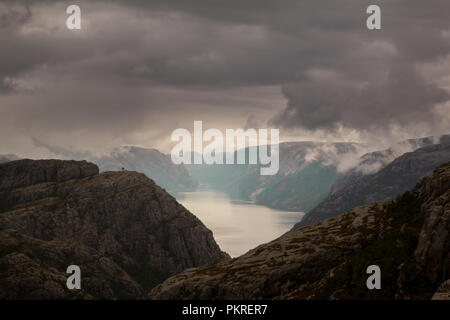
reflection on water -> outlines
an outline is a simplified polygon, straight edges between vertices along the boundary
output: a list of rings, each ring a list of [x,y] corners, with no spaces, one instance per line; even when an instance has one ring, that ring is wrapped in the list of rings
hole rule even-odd
[[[289,230],[291,227],[303,217],[303,213],[299,212],[293,212],[281,211],[254,204],[248,201],[239,201],[230,199],[228,195],[215,191],[208,190],[206,191],[187,192],[177,195],[177,200],[185,207],[199,218],[209,229],[213,231],[214,237],[219,246],[233,257],[238,256],[259,245],[273,240]]]

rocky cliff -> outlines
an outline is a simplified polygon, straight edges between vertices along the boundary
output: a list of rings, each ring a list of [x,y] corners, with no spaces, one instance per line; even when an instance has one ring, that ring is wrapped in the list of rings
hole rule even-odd
[[[156,299],[426,299],[448,297],[448,281],[450,274],[450,162],[437,168],[432,176],[424,178],[411,192],[407,192],[394,201],[379,202],[355,208],[336,217],[292,231],[269,243],[260,246],[237,258],[209,266],[190,269],[168,279],[150,292],[149,298]],[[382,290],[368,290],[366,286],[366,268],[370,265],[377,265],[381,268]]]
[[[375,201],[391,200],[411,188],[424,176],[431,173],[435,167],[450,160],[450,144],[446,142],[441,144],[431,145],[418,149],[413,152],[408,152],[397,158],[378,172],[361,177],[359,180],[344,187],[330,195],[315,208],[306,214],[301,221],[294,226],[294,229],[314,223],[337,215],[345,211],[357,206],[368,204]]]
[[[219,262],[229,256],[222,252],[214,240],[211,232],[198,219],[179,204],[176,200],[143,174],[128,171],[122,172],[107,172],[100,174],[97,165],[83,161],[39,160],[20,160],[0,164],[0,299],[35,298],[142,298],[144,292],[168,277],[191,267]],[[71,291],[66,288],[66,267],[72,264],[80,266],[82,273],[82,291]]]

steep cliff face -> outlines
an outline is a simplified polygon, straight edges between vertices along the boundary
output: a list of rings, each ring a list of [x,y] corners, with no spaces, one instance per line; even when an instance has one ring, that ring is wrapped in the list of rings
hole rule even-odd
[[[435,298],[446,296],[449,285],[444,283],[450,277],[450,162],[436,169],[431,177],[426,177],[410,192],[406,193],[394,201],[379,202],[355,208],[336,217],[292,231],[273,241],[255,248],[243,256],[214,265],[191,269],[168,279],[150,291],[149,298],[158,299],[378,299],[430,299],[436,291]],[[366,286],[366,268],[370,265],[377,265],[381,268],[382,290],[368,290]]]
[[[134,172],[109,172],[98,174],[98,166],[87,162],[51,160],[34,161],[29,160],[19,160],[0,165],[0,225],[1,237],[9,241],[0,241],[0,288],[5,298],[38,298],[40,290],[48,290],[43,297],[54,298],[71,296],[65,288],[65,271],[68,265],[77,264],[89,280],[79,295],[83,297],[104,298],[140,298],[140,294],[166,278],[187,268],[217,262],[228,257],[216,244],[210,231],[193,215],[183,207],[171,196],[144,175]],[[26,271],[27,264],[35,267],[36,273]],[[109,281],[118,274],[122,275],[114,281]],[[21,290],[12,290],[18,284]],[[96,282],[105,284],[97,288]]]
[[[375,201],[383,201],[393,199],[411,188],[424,176],[431,173],[435,167],[450,160],[450,144],[446,143],[427,146],[419,149],[413,152],[406,153],[395,160],[377,173],[365,176],[330,195],[315,208],[306,214],[300,222],[295,225],[293,230],[337,215],[356,206],[365,205]]]

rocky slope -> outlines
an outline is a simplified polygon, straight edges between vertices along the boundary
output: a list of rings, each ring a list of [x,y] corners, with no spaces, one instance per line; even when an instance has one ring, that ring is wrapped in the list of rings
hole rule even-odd
[[[97,165],[83,161],[39,160],[20,160],[0,164],[0,299],[39,298],[141,298],[146,291],[166,278],[191,267],[214,263],[227,258],[213,239],[212,233],[193,215],[183,207],[171,196],[144,175],[136,172],[108,172],[100,174]],[[82,273],[82,290],[73,292],[65,287],[67,277],[66,268],[72,264],[80,265]]]
[[[430,145],[402,155],[376,173],[363,176],[359,180],[344,187],[330,195],[315,208],[306,214],[300,222],[295,225],[293,229],[308,225],[337,215],[345,211],[357,206],[368,204],[375,201],[382,201],[392,199],[411,188],[424,176],[431,173],[435,167],[450,160],[450,143],[445,143]]]
[[[448,296],[448,281],[450,274],[450,162],[435,170],[432,176],[426,177],[410,192],[404,194],[396,200],[375,203],[355,208],[336,217],[290,232],[271,242],[260,246],[237,258],[209,266],[190,269],[168,279],[153,289],[148,297],[154,299],[427,299]],[[366,286],[366,267],[375,264],[381,268],[382,290],[368,290]]]
[[[1,248],[0,253],[0,299],[113,299],[117,298],[126,299],[135,299],[143,296],[143,288],[120,267],[110,259],[90,247],[72,242],[64,241],[45,241],[27,236],[20,232],[13,230],[0,230],[0,237]],[[65,285],[68,275],[64,272],[70,264],[77,264],[81,267],[82,275],[82,290],[68,290]]]

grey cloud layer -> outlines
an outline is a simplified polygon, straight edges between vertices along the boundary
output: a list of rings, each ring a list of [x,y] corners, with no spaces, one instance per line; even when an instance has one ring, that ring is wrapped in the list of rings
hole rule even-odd
[[[363,130],[378,129],[379,127],[388,128],[393,125],[407,126],[413,124],[424,122],[429,125],[435,125],[435,120],[433,114],[433,105],[450,100],[450,95],[447,91],[427,82],[416,73],[410,66],[399,64],[391,67],[385,79],[358,87],[356,83],[348,83],[340,79],[316,79],[284,86],[283,91],[288,100],[287,108],[271,121],[276,125],[295,126],[302,125],[308,129],[335,129],[338,125]]]
[[[358,0],[298,1],[221,0],[81,1],[83,29],[78,33],[65,30],[65,2],[49,1],[9,1],[0,3],[0,92],[1,110],[10,114],[21,127],[36,127],[38,131],[59,132],[66,130],[105,130],[117,135],[143,130],[150,124],[154,130],[167,130],[167,121],[181,123],[186,114],[219,114],[226,109],[235,113],[234,100],[220,95],[221,101],[204,92],[279,85],[288,105],[273,105],[273,112],[280,111],[269,122],[280,127],[332,131],[339,125],[358,130],[388,129],[393,125],[405,127],[419,122],[430,127],[440,126],[434,110],[434,105],[445,103],[450,99],[448,92],[426,74],[416,71],[419,65],[448,59],[450,52],[449,22],[450,2],[446,0],[420,0],[376,1],[382,8],[382,31],[368,31],[365,27],[365,8],[369,5]],[[249,112],[236,113],[236,117],[254,114],[260,100],[250,94],[247,98]],[[172,109],[171,118],[157,121]],[[266,115],[268,106],[263,105],[260,110]],[[194,105],[198,100],[203,105],[196,110]],[[210,104],[209,112],[203,107]],[[245,124],[246,117],[239,122]]]

